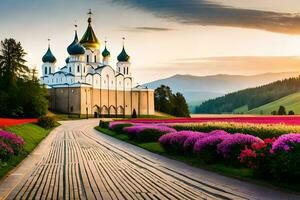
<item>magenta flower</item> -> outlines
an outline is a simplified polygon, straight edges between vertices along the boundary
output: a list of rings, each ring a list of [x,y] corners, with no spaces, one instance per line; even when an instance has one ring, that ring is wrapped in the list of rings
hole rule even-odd
[[[134,125],[130,127],[126,127],[123,129],[126,133],[131,134],[135,134],[135,135],[146,129],[154,129],[164,133],[175,132],[177,131],[173,128],[166,126],[162,125],[148,124],[137,124],[135,125]]]
[[[194,134],[189,136],[185,141],[183,145],[183,147],[185,151],[185,152],[189,152],[189,153],[193,152],[193,149],[196,142],[200,139],[208,136],[210,134],[206,133],[203,133],[199,132],[198,134]]]
[[[113,121],[109,123],[109,129],[112,129],[116,126],[122,124],[130,124],[130,123],[123,121]]]
[[[260,138],[250,135],[238,133],[236,133],[234,134],[229,136],[224,139],[221,143],[217,145],[217,149],[219,153],[223,155],[225,157],[231,157],[229,156],[233,153],[237,153],[239,154],[241,152],[232,152],[233,149],[236,149],[237,146],[241,147],[241,151],[244,146],[250,145],[254,143],[263,142]]]
[[[300,134],[296,134],[298,133],[294,134],[288,134],[282,135],[276,140],[275,141],[272,146],[271,151],[271,152],[275,153],[273,152],[280,150],[289,151],[290,149],[290,144],[293,143],[300,143]]]
[[[12,133],[0,130],[0,141],[2,141],[7,144],[11,147],[13,148],[15,154],[17,154],[22,150],[25,143],[23,139],[23,138],[20,137]]]

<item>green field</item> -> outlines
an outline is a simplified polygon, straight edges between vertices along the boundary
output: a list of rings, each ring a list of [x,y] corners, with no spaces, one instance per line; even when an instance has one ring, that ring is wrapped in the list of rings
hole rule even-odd
[[[20,155],[12,157],[10,160],[4,163],[0,163],[0,178],[2,177],[21,162],[28,154],[32,152],[35,148],[49,133],[52,129],[47,130],[42,128],[38,125],[29,123],[30,124],[23,124],[4,128],[4,129],[17,135],[22,137],[25,141],[24,150]]]
[[[295,112],[295,114],[300,114],[300,92],[299,92],[287,96],[270,103],[264,105],[251,110],[247,112],[244,113],[247,114],[263,114],[267,115],[271,114],[272,111],[278,111],[279,106],[281,106],[281,105],[285,107],[287,112],[291,110]]]

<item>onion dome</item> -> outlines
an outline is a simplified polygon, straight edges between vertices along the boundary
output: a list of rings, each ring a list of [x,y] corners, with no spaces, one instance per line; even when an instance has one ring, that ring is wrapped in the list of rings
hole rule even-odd
[[[96,34],[95,34],[93,29],[91,25],[92,20],[90,16],[88,19],[88,25],[87,29],[82,38],[80,41],[80,42],[85,48],[89,49],[93,48],[91,49],[100,49],[100,43],[96,36]],[[91,14],[91,13],[92,12],[88,13]]]
[[[75,31],[75,35],[74,40],[68,47],[67,50],[70,55],[80,55],[85,53],[85,49],[78,41],[77,31]]]
[[[106,44],[106,40],[105,42],[105,48],[102,53],[102,55],[104,58],[110,56],[110,53],[107,49]]]
[[[123,47],[122,52],[119,54],[117,58],[119,62],[129,62],[130,61],[130,57],[126,52],[124,46]]]
[[[48,63],[46,62],[51,63],[55,63],[56,62],[56,58],[54,56],[51,51],[50,46],[49,46],[47,51],[45,55],[42,57],[42,61],[45,63]]]
[[[68,56],[65,61],[67,65],[70,61],[70,58]]]

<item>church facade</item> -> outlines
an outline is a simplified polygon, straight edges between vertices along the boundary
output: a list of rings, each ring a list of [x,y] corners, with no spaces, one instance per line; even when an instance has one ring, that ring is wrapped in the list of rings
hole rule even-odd
[[[66,63],[64,67],[57,69],[56,64],[56,59],[51,50],[50,44],[46,53],[43,58],[41,83],[47,87],[50,95],[50,109],[62,113],[99,116],[119,116],[132,115],[133,111],[140,115],[154,115],[154,91],[150,89],[140,86],[135,86],[131,68],[130,57],[125,50],[124,43],[121,52],[117,58],[118,61],[115,68],[110,65],[110,61],[111,55],[107,47],[106,40],[104,49],[101,53],[100,41],[97,38],[92,27],[92,20],[91,15],[88,19],[88,27],[81,40],[78,39],[77,30],[75,32],[75,36],[73,41],[67,48],[69,56],[66,59]]]

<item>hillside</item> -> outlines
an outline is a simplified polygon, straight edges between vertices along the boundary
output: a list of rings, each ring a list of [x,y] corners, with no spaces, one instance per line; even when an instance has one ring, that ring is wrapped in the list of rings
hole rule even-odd
[[[300,72],[285,72],[281,73],[268,73],[256,75],[247,76],[239,75],[227,75],[219,74],[221,75],[203,76],[181,75],[176,75],[168,78],[159,80],[144,84],[144,86],[154,89],[158,87],[163,84],[169,86],[173,92],[181,92],[185,96],[188,103],[193,105],[197,104],[198,105],[207,100],[222,96],[228,93],[233,92],[251,87],[255,87],[273,82],[275,81],[300,75]]]
[[[279,107],[281,105],[285,107],[287,112],[291,110],[294,111],[295,114],[300,114],[300,92],[298,92],[284,97],[275,101],[264,105],[251,110],[247,112],[244,113],[249,114],[269,114],[273,111],[277,111]]]
[[[213,114],[224,113],[228,113],[237,112],[235,113],[246,111],[247,107],[251,110],[264,105],[280,99],[286,96],[296,93],[300,91],[300,77],[295,78],[291,78],[278,81],[265,85],[258,87],[242,90],[232,93],[227,94],[227,95],[203,102],[203,103],[195,109],[196,113],[206,113]]]

